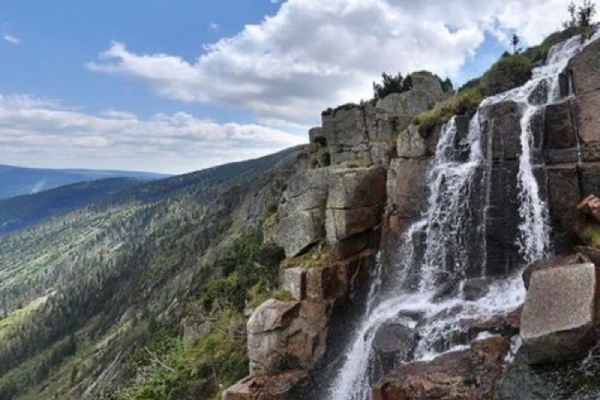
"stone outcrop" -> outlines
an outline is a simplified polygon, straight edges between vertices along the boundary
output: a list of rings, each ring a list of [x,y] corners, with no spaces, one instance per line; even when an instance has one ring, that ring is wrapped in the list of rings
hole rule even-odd
[[[349,104],[325,111],[322,115],[322,127],[312,129],[310,133],[311,153],[310,162],[313,167],[326,167],[330,165],[388,165],[391,159],[397,156],[397,143],[399,136],[411,123],[416,115],[431,108],[447,95],[443,92],[439,79],[430,72],[415,72],[410,77],[412,81],[412,89],[403,93],[393,93],[378,101],[375,105],[368,103],[358,105]],[[422,139],[412,135],[407,141],[401,141],[401,150],[405,156],[421,156]]]
[[[522,276],[525,288],[528,289],[531,277],[534,272],[541,270],[545,270],[560,267],[588,262],[589,260],[588,258],[579,254],[570,254],[568,255],[545,259],[538,260],[527,266],[523,272]]]
[[[373,400],[405,400],[409,399],[430,400],[489,400],[493,399],[496,384],[503,376],[505,369],[504,359],[510,347],[509,340],[501,337],[495,337],[473,343],[470,349],[463,351],[453,352],[442,355],[429,362],[414,362],[401,366],[381,379],[373,388]]]
[[[596,338],[595,324],[596,290],[596,273],[594,264],[588,263],[562,266],[534,271],[531,275],[529,288],[521,318],[521,335],[524,347],[527,352],[529,364],[539,364],[557,362],[582,358],[586,356],[590,348],[595,344]]]

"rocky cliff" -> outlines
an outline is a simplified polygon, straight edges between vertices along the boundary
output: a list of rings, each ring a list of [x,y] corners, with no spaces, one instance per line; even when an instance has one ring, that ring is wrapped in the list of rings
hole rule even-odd
[[[380,267],[387,271],[405,255],[397,251],[408,230],[427,209],[432,189],[427,184],[436,150],[444,129],[442,120],[429,129],[419,129],[417,117],[453,95],[443,92],[439,79],[424,71],[412,74],[413,89],[405,93],[389,95],[375,104],[346,105],[322,112],[322,126],[311,129],[307,168],[299,170],[289,182],[277,210],[268,224],[269,238],[285,249],[287,258],[280,268],[280,286],[292,295],[291,301],[269,300],[255,309],[248,323],[248,353],[250,360],[250,375],[225,392],[223,399],[289,399],[302,387],[302,398],[325,398],[322,391],[310,392],[327,375],[340,366],[340,354],[349,332],[355,328],[350,317],[365,310],[368,291],[387,284],[372,278]],[[527,245],[522,231],[523,153],[528,153],[540,203],[547,204],[547,217],[552,227],[551,248],[558,254],[574,253],[574,246],[581,243],[574,230],[578,202],[600,189],[600,121],[594,113],[600,103],[600,40],[589,44],[559,72],[558,89],[553,89],[543,80],[528,92],[528,99],[497,96],[494,101],[484,101],[477,111],[483,162],[473,170],[473,183],[463,201],[484,203],[483,225],[469,237],[447,246],[468,250],[453,262],[469,264],[462,276],[466,283],[452,282],[443,290],[452,291],[458,285],[468,301],[484,296],[493,278],[509,276],[540,255]],[[508,314],[481,320],[460,320],[460,340],[471,340],[491,335],[499,337],[476,342],[469,350],[442,356],[432,362],[410,363],[393,370],[374,386],[373,396],[377,399],[465,399],[518,398],[508,395],[517,375],[512,368],[507,376],[506,363],[511,338],[519,331],[520,308]],[[464,163],[473,155],[468,143],[475,111],[468,107],[453,119],[452,159]],[[378,336],[390,338],[381,346],[410,355],[411,351],[403,330],[394,328]],[[589,344],[589,326],[595,325],[593,313],[583,317],[585,329],[574,337]],[[595,279],[593,262],[586,256],[575,260],[593,263],[579,272]],[[596,304],[595,286],[584,296],[583,304]],[[566,282],[577,271],[571,268],[563,278],[549,277],[550,281]],[[538,313],[529,302],[524,311],[526,316]],[[552,90],[558,90],[557,100],[546,104]],[[552,284],[536,276],[535,287]],[[524,120],[531,139],[523,143]],[[506,376],[501,390],[496,390],[497,384]],[[487,266],[482,281],[480,265]],[[469,243],[483,243],[481,249]],[[525,329],[531,330],[530,316]],[[450,348],[440,343],[440,350]]]

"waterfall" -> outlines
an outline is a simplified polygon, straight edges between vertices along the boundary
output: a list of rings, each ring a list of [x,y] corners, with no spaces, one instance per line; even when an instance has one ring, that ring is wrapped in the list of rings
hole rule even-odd
[[[402,238],[400,264],[394,267],[397,279],[395,293],[377,294],[377,301],[371,304],[347,351],[345,363],[330,389],[328,400],[371,400],[371,385],[377,377],[378,361],[374,355],[372,346],[377,329],[387,322],[396,322],[418,331],[419,337],[413,356],[413,360],[429,360],[443,352],[469,347],[467,342],[460,340],[460,319],[500,315],[523,304],[525,292],[519,273],[491,282],[488,293],[475,301],[464,301],[462,295],[463,282],[468,277],[485,276],[487,203],[490,194],[491,148],[490,141],[485,141],[482,125],[486,117],[485,108],[507,101],[516,103],[521,113],[520,152],[517,179],[520,222],[515,240],[524,264],[549,254],[550,246],[547,208],[536,180],[537,159],[532,124],[533,117],[546,105],[560,99],[559,75],[565,68],[568,62],[583,46],[581,37],[576,36],[552,48],[548,55],[546,64],[534,69],[531,80],[521,87],[485,99],[470,122],[466,134],[458,129],[455,117],[443,127],[435,155],[427,176],[429,192],[426,211],[420,220],[407,229]],[[440,295],[446,286],[450,286],[451,292]],[[546,87],[540,98],[540,84]]]

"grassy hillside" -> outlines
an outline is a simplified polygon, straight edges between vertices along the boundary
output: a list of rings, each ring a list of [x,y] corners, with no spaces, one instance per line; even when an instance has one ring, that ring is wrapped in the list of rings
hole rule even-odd
[[[4,400],[19,399],[201,399],[217,398],[221,390],[246,373],[244,309],[254,302],[259,302],[276,287],[278,264],[283,256],[280,249],[263,244],[261,226],[264,219],[275,208],[287,180],[298,164],[302,149],[297,148],[257,160],[233,164],[124,189],[90,206],[46,221],[33,227],[0,237],[0,398]]]

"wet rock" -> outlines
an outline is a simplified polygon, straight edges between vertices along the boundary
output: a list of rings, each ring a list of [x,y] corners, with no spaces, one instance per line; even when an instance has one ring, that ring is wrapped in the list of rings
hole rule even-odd
[[[417,336],[413,330],[402,324],[398,323],[388,323],[379,327],[376,332],[373,339],[372,346],[382,363],[391,366],[397,361],[407,360],[411,355],[416,345]]]
[[[517,177],[519,168],[517,160],[492,165],[491,174],[489,178],[490,189],[488,213],[486,221],[487,247],[487,264],[488,272],[492,275],[503,275],[516,267],[519,261],[518,250],[515,244],[518,232],[519,220],[519,191],[517,185]]]
[[[285,400],[292,389],[298,385],[307,378],[307,373],[303,370],[296,370],[294,371],[287,371],[274,376],[260,375],[247,377],[226,390],[223,394],[222,399],[225,400]]]
[[[526,267],[522,274],[522,276],[525,288],[528,289],[529,287],[530,281],[532,274],[536,271],[549,269],[571,265],[583,263],[587,262],[588,260],[578,254],[569,254],[571,255],[562,256],[546,259],[537,260]]]
[[[505,369],[504,358],[510,347],[508,338],[495,337],[473,343],[472,348],[464,351],[453,352],[442,355],[429,362],[414,362],[401,366],[385,376],[373,388],[373,400],[405,400],[409,399],[430,400],[492,400],[496,384],[502,377]]]
[[[583,358],[596,341],[595,320],[596,276],[594,264],[588,263],[539,270],[532,273],[529,288],[521,318],[521,335],[524,347],[527,351],[529,363],[534,364],[550,363]]]
[[[480,298],[485,296],[489,291],[490,280],[486,278],[474,278],[468,280],[464,283],[463,290],[463,299],[467,301],[473,301]]]
[[[519,333],[520,323],[520,319],[522,308],[520,307],[504,315],[499,315],[487,318],[479,318],[461,319],[460,326],[462,331],[466,332],[467,336],[472,339],[476,338],[479,334],[484,333],[495,334],[507,337],[511,337]]]
[[[544,116],[544,121],[545,143],[547,149],[563,149],[572,148],[577,145],[575,122],[573,121],[572,100],[568,99],[559,103],[551,104],[545,107]]]

